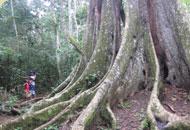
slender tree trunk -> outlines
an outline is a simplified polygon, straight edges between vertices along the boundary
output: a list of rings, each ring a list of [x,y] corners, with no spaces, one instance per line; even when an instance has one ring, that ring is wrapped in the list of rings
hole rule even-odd
[[[53,0],[51,1],[52,5],[51,4],[52,8],[51,6],[51,12],[53,16],[53,21],[54,25],[52,26],[54,26],[55,40],[55,54],[56,60],[57,70],[59,78],[60,79],[62,78],[62,74],[60,64],[60,60],[61,60],[59,52],[60,50],[61,45],[60,40],[60,26],[58,22],[58,19],[56,17],[56,13],[54,9],[55,7],[55,1]]]
[[[68,13],[69,17],[69,24],[68,22],[69,26],[69,34],[75,37],[76,37],[77,41],[78,39],[78,35],[79,31],[78,30],[78,26],[76,16],[77,7],[76,6],[77,3],[76,2],[78,1],[74,0],[68,0],[68,11],[69,15]]]
[[[66,4],[65,0],[60,0],[61,5],[59,6],[61,6],[60,13],[60,22],[61,20],[60,25],[60,30],[63,31],[65,30],[66,26],[65,27],[66,24],[64,16],[65,10],[66,6],[65,8],[65,2]]]
[[[11,13],[13,21],[13,25],[15,32],[16,37],[18,38],[18,34],[17,27],[15,19],[15,15],[14,10],[13,0],[10,0],[11,6]]]
[[[77,20],[76,16],[77,6],[77,1],[75,0],[73,0],[74,7],[73,11],[74,10],[73,14],[74,24],[74,29],[76,30],[74,30],[77,41],[78,41],[79,37],[79,33]]]
[[[56,56],[57,68],[59,76],[59,80],[60,79],[62,78],[62,74],[60,64],[60,59],[61,61],[59,50],[60,52],[60,45],[61,47],[60,40],[60,33],[59,24],[58,27],[56,29]]]
[[[72,0],[68,0],[68,10],[69,20],[68,24],[69,30],[69,34],[72,34],[73,32],[73,21],[72,17],[73,13],[72,6]]]

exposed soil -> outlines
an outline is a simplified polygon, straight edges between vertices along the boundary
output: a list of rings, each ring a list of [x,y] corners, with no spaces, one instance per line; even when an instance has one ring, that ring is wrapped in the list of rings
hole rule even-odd
[[[71,128],[72,127],[68,124],[64,124],[66,123],[62,124],[61,125],[59,128],[59,130],[70,130]]]
[[[139,127],[141,123],[145,116],[146,112],[146,110],[148,103],[150,95],[150,94],[152,92],[143,90],[128,98],[129,99],[123,103],[126,104],[127,101],[128,103],[122,107],[119,105],[115,107],[114,107],[113,111],[116,117],[117,121],[118,129],[121,130],[137,130]]]
[[[15,119],[17,116],[11,116],[4,114],[0,114],[0,124],[2,124],[8,121]]]
[[[188,97],[188,92],[185,90],[181,88],[176,88],[178,87],[166,85],[163,91],[163,96],[161,97],[162,103],[165,108],[166,109],[171,112],[174,113],[175,113],[180,116],[184,116],[189,115],[190,117],[190,97]]]
[[[128,100],[124,101],[123,107],[120,103],[112,108],[113,111],[117,120],[117,129],[120,130],[137,130],[145,116],[146,112],[146,108],[149,100],[150,94],[152,92],[143,90],[137,93],[132,96],[128,97]],[[106,124],[101,118],[97,118],[95,119],[97,120],[93,121],[93,125],[88,129],[91,130],[108,130],[111,128],[107,128],[111,125],[110,124]],[[67,124],[63,124],[61,128],[58,130],[69,130],[70,126]]]

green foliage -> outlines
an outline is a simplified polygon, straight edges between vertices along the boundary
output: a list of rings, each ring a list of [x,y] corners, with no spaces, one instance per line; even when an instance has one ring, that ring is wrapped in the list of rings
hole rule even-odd
[[[87,85],[91,85],[92,84],[96,81],[98,77],[96,73],[92,73],[94,74],[90,74],[86,77],[85,78],[86,82],[87,80]]]
[[[51,115],[53,111],[51,109],[49,110],[48,111],[48,115]]]
[[[0,9],[0,72],[1,70],[0,79],[0,83],[4,90],[10,90],[20,85],[23,91],[24,76],[25,78],[30,70],[36,70],[37,74],[36,84],[37,86],[37,93],[43,93],[47,91],[50,91],[63,81],[67,77],[71,71],[73,67],[79,60],[79,54],[75,51],[73,47],[65,41],[63,35],[65,33],[60,30],[61,35],[60,40],[61,44],[60,49],[56,50],[56,33],[55,30],[57,26],[62,24],[61,22],[60,1],[55,1],[56,13],[50,7],[54,5],[47,6],[41,1],[32,1],[29,7],[26,0],[19,0],[13,1],[15,14],[15,19],[18,31],[18,38],[16,38],[15,33],[13,26],[13,17],[11,16],[10,1],[6,2]],[[62,74],[60,78],[57,70],[56,57],[56,51],[57,51],[60,57],[60,65]],[[52,15],[55,13],[56,21],[52,20]],[[78,19],[79,21],[86,16],[79,15],[81,16]],[[85,9],[82,9],[81,13],[85,13]],[[66,21],[69,18],[64,16]],[[81,23],[82,25],[85,23]]]
[[[190,4],[190,0],[181,0],[181,2],[187,5],[189,5]]]
[[[180,0],[181,4],[182,2],[184,6],[183,6],[188,12],[189,14],[190,10],[190,0]]]
[[[58,130],[59,129],[57,125],[55,124],[51,125],[50,125],[46,128],[43,130]]]
[[[84,24],[86,22],[87,12],[87,6],[81,6],[77,11],[76,17],[77,19],[77,23],[80,24]]]
[[[143,121],[142,124],[143,122],[143,127],[142,125],[143,129],[144,130],[150,130],[148,129],[152,130],[155,130],[155,124],[153,123],[152,122],[147,116]]]
[[[143,129],[147,129],[151,126],[149,126],[149,122],[146,118],[143,122]]]
[[[119,106],[117,107],[124,109],[130,109],[131,105],[132,104],[128,101],[126,101],[117,105]]]
[[[23,130],[22,127],[18,127],[13,130]]]
[[[8,101],[8,103],[7,101],[9,108],[10,106],[10,110],[15,104],[17,100],[18,102],[18,97],[16,96],[11,95],[10,97],[9,95]]]

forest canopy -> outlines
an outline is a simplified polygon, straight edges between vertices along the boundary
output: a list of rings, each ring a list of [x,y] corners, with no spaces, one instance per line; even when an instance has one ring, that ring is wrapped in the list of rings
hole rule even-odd
[[[30,70],[36,70],[38,77],[37,85],[38,84],[39,91],[44,91],[51,90],[63,81],[68,75],[74,66],[79,60],[79,56],[72,45],[64,38],[65,32],[61,31],[61,25],[63,20],[65,20],[65,25],[63,25],[65,29],[70,26],[68,12],[61,13],[60,1],[54,5],[47,5],[51,3],[47,1],[37,1],[17,0],[13,0],[12,2],[8,1],[1,5],[0,12],[0,67],[1,74],[0,79],[0,85],[1,89],[9,90],[22,85],[24,81],[24,77],[26,77]],[[84,29],[77,30],[74,27],[81,28],[85,26],[86,12],[87,5],[85,3],[76,9],[77,12],[76,17],[77,25],[73,25],[73,37],[80,43],[82,35]],[[55,42],[58,34],[60,38],[59,43]],[[68,6],[66,3],[63,8],[68,11]],[[14,12],[11,11],[12,6]],[[60,44],[58,48],[56,44]],[[56,60],[60,57],[59,61]],[[57,67],[60,66],[58,71]],[[56,64],[56,62],[60,62]]]

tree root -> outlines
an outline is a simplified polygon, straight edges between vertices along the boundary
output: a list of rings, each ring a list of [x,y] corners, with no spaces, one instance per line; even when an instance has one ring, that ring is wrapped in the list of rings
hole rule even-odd
[[[23,107],[35,102],[40,100],[44,98],[45,97],[38,97],[34,98],[30,100],[25,101],[14,105],[14,107],[18,108]]]
[[[59,93],[55,95],[56,96],[50,98],[44,99],[34,104],[31,108],[29,112],[37,111],[46,107],[53,104],[60,102],[69,100],[73,97],[78,93],[80,92],[81,86],[77,86],[77,84],[75,83],[69,87],[64,89]]]
[[[190,117],[184,117],[178,116],[175,114],[171,113],[164,108],[161,103],[158,97],[159,95],[160,88],[162,87],[162,83],[160,77],[160,68],[157,55],[156,54],[154,47],[153,42],[151,42],[152,49],[154,57],[155,67],[155,79],[154,83],[153,88],[150,99],[147,109],[147,117],[150,124],[150,129],[153,130],[159,130],[159,128],[157,122],[157,121],[161,121],[159,122],[164,123],[164,129],[174,128],[174,129],[178,127],[184,128],[188,128],[182,130],[186,130],[190,129]],[[182,126],[184,127],[181,127]]]
[[[1,113],[9,115],[21,115],[23,112],[23,110],[19,109],[26,106],[30,106],[31,103],[38,101],[44,98],[42,97],[37,97],[35,98],[34,98],[30,100],[25,101],[20,103],[15,104],[11,109],[12,110],[0,110],[0,114]],[[6,107],[11,107],[7,105]]]
[[[65,119],[67,115],[73,113],[76,109],[77,111],[77,108],[83,107],[90,102],[91,99],[96,90],[97,89],[93,90],[94,88],[91,89],[87,90],[86,91],[82,93],[77,95],[73,100],[69,106],[68,106],[62,111],[55,116],[49,121],[46,123],[35,129],[33,130],[40,130],[45,128],[49,125],[55,122],[55,121],[58,122],[56,121],[61,120],[61,116],[64,116]],[[62,119],[61,123],[63,121]]]
[[[73,70],[70,74],[65,80],[64,82],[63,82],[50,93],[47,97],[48,98],[52,97],[57,93],[64,89],[71,81],[75,74],[77,70],[77,65],[76,65]]]
[[[108,71],[111,60],[115,58],[112,57],[112,59],[109,59],[110,56],[113,56],[109,53],[109,49],[111,45],[112,47],[112,39],[108,32],[113,31],[112,27],[113,21],[110,19],[112,19],[112,15],[111,12],[107,12],[110,20],[106,19],[104,20],[107,20],[107,24],[106,22],[102,22],[101,27],[103,31],[100,32],[99,39],[101,40],[98,40],[92,55],[84,70],[80,76],[76,81],[71,84],[70,83],[62,90],[58,93],[54,95],[54,97],[49,96],[52,98],[45,99],[35,104],[31,107],[30,112],[39,110],[52,104],[68,100],[79,93],[79,92],[84,91],[92,87],[100,81],[106,73]],[[82,57],[81,59],[86,59]],[[108,8],[112,7],[110,6],[111,7],[106,7]],[[114,55],[113,55],[114,57],[116,56]]]
[[[114,129],[115,130],[117,126],[117,123],[116,118],[114,114],[111,109],[110,104],[111,103],[107,103],[106,107],[107,111],[109,114],[109,116],[111,120],[112,129]]]
[[[0,125],[0,130],[12,130],[17,128],[18,127],[22,127],[24,129],[33,130],[35,126],[45,123],[43,122],[46,121],[50,119],[58,113],[71,102],[68,101],[66,102],[62,102],[52,105],[41,110],[33,113],[27,113],[15,119]]]
[[[109,93],[110,95],[117,89],[117,85],[121,80],[124,74],[128,64],[126,63],[128,63],[130,59],[130,55],[134,52],[133,51],[129,46],[134,43],[132,42],[128,42],[130,43],[126,45],[127,40],[124,37],[124,40],[121,45],[120,49],[117,55],[114,63],[112,67],[109,71],[108,74],[103,82],[100,84],[98,89],[95,95],[91,101],[88,105],[83,111],[78,118],[74,123],[72,127],[72,130],[83,130],[91,123],[95,116],[96,112],[101,105],[102,105],[103,101],[107,100]],[[126,32],[127,30],[127,25],[125,30]]]
[[[65,102],[60,102],[33,113],[27,113],[20,117],[3,124],[0,125],[0,130],[5,130],[9,129],[10,130],[14,129],[18,127],[22,127],[24,129],[32,130],[37,126],[41,126],[35,129],[42,129],[55,122],[56,121],[57,121],[61,122],[65,120],[67,116],[68,115],[72,113],[76,110],[80,108],[82,108],[90,101],[97,89],[96,88],[92,88],[90,89],[85,91],[77,95],[70,100]]]
[[[158,127],[156,123],[157,121],[158,120],[164,123],[165,123],[167,124],[163,127],[166,129],[172,128],[172,127],[174,128],[178,126],[182,126],[186,127],[185,126],[190,129],[190,117],[186,116],[179,116],[175,114],[171,113],[164,108],[158,98],[158,95],[157,94],[159,90],[155,88],[154,89],[152,93],[148,107],[147,114],[148,112],[148,116],[155,125],[155,129],[158,129]],[[183,129],[186,130],[188,129]]]
[[[148,117],[149,118],[151,123],[152,123],[152,127],[157,130],[159,130],[158,126],[157,125],[157,121],[160,121],[161,123],[165,123],[164,129],[176,128],[178,127],[187,128],[183,130],[187,130],[190,129],[190,117],[186,116],[179,116],[175,114],[171,113],[164,108],[161,103],[159,99],[158,98],[158,91],[160,91],[155,86],[152,92],[152,96],[151,94],[150,101],[148,107],[147,113]]]
[[[78,93],[87,89],[93,86],[94,85],[87,85],[87,82],[91,82],[93,81],[89,81],[92,79],[88,79],[91,74],[93,74],[96,76],[97,80],[96,82],[94,80],[93,82],[96,83],[102,79],[105,74],[109,68],[105,68],[105,65],[106,65],[108,61],[105,60],[102,62],[101,63],[104,67],[97,67],[97,65],[99,62],[99,55],[96,55],[99,53],[93,52],[95,53],[92,57],[92,58],[89,62],[86,68],[79,78],[71,85],[69,84],[68,86],[58,93],[53,96],[55,97],[48,98],[43,100],[39,102],[38,102],[32,106],[30,111],[36,111],[53,104],[61,101],[65,101],[70,99],[70,98],[74,96]],[[107,57],[103,50],[102,51],[101,46],[98,46],[96,50],[101,50],[103,54],[102,53],[101,57]],[[95,61],[97,62],[94,62]]]
[[[65,88],[61,91],[55,95],[53,96],[55,97],[48,98],[38,102],[31,107],[30,112],[39,110],[44,108],[55,103],[57,103],[61,101],[65,101],[70,99],[70,98],[74,96],[78,93],[85,90],[84,86],[88,86],[86,84],[86,77],[87,77],[95,70],[94,66],[96,66],[97,63],[93,62],[99,57],[95,57],[91,59],[91,62],[89,62],[86,68],[82,74],[78,79],[79,80],[75,81],[71,86],[70,84]],[[102,73],[99,77],[99,72],[103,72],[100,70],[96,70],[97,71],[93,73],[96,74],[97,78],[99,78],[99,82],[94,86],[98,86],[103,80],[107,75],[109,71],[102,75]],[[111,63],[110,67],[107,69],[109,70],[112,66],[113,63]],[[114,58],[111,59],[114,60]],[[111,62],[113,62],[112,60]],[[105,62],[104,64],[106,64]],[[92,60],[93,59],[95,60]],[[103,76],[105,77],[102,77]]]
[[[18,109],[13,107],[11,110],[0,110],[0,114],[12,115],[13,116],[20,115],[21,113],[22,112]]]

